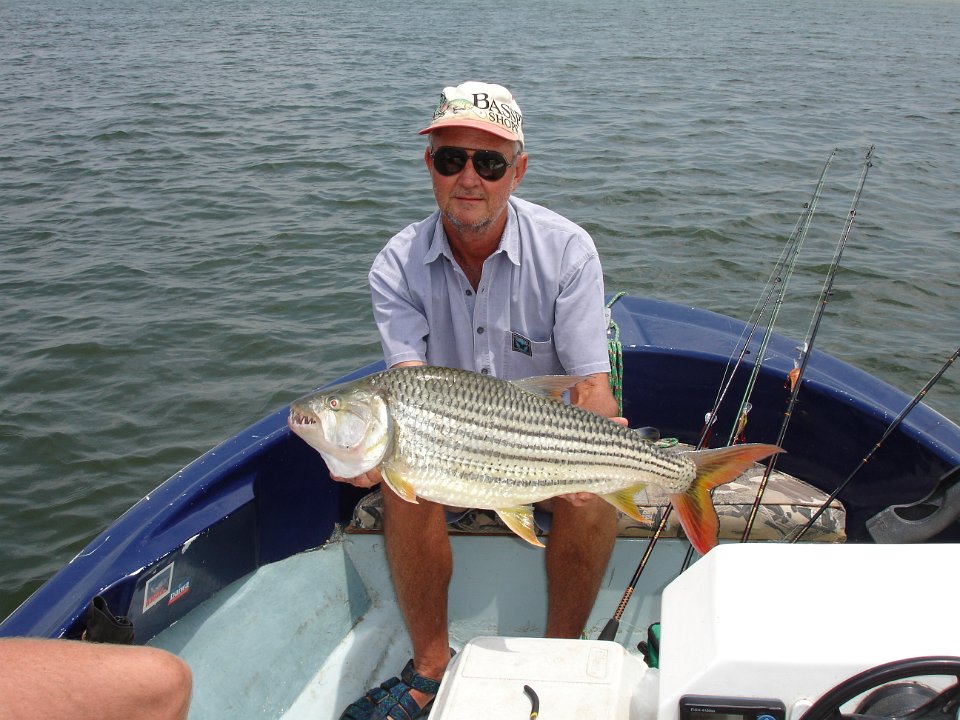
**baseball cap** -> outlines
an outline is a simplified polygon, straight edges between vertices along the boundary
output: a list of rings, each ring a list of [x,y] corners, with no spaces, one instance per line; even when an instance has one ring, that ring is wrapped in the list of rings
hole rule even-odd
[[[521,111],[510,91],[501,85],[470,81],[455,87],[451,86],[443,89],[440,102],[435,111],[432,123],[418,133],[422,135],[443,127],[469,127],[488,132],[510,140],[524,142]]]

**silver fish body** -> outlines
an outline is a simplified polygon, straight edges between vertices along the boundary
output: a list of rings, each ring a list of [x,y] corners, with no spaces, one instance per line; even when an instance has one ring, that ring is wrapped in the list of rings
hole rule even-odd
[[[349,478],[379,467],[386,483],[402,497],[414,503],[418,497],[447,505],[494,509],[512,530],[536,545],[529,504],[563,494],[585,492],[597,494],[631,516],[640,518],[632,498],[645,484],[657,484],[679,499],[694,486],[699,471],[695,453],[683,454],[661,450],[632,431],[605,418],[557,400],[554,396],[578,380],[570,377],[549,377],[510,382],[463,370],[426,366],[387,370],[303,398],[292,404],[289,427],[323,455],[332,474]],[[777,450],[774,446],[761,446],[763,450],[753,450],[743,469],[757,457]]]

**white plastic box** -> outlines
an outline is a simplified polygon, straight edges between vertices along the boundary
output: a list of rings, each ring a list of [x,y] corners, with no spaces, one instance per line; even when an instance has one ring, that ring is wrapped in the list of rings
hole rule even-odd
[[[630,655],[620,644],[604,641],[493,637],[479,637],[469,642],[454,659],[443,680],[431,714],[431,720],[476,720],[494,718],[529,718],[532,701],[524,691],[524,685],[529,685],[539,697],[539,717],[552,720],[585,720],[590,718],[629,720],[632,692],[648,669],[638,656]]]

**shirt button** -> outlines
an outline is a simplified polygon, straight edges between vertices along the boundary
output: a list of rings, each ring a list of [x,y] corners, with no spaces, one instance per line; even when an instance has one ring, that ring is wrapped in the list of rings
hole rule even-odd
[[[473,294],[473,293],[472,289],[467,289],[464,293],[468,296],[472,296]]]
[[[476,332],[479,334],[483,334],[484,332],[484,327],[480,326],[482,327],[478,327]]]
[[[480,372],[484,375],[488,375],[490,372],[491,371],[487,368],[482,368]]]

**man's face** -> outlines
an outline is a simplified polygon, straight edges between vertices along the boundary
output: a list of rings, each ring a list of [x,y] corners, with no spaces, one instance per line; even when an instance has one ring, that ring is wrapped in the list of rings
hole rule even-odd
[[[445,146],[465,148],[471,156],[475,150],[491,150],[501,153],[511,165],[500,180],[485,180],[478,175],[471,160],[459,173],[451,176],[443,176],[434,168],[429,149],[425,152],[425,161],[430,171],[436,200],[445,223],[460,233],[473,233],[482,232],[489,228],[497,228],[498,223],[504,222],[507,202],[513,190],[519,183],[526,169],[527,157],[525,153],[515,158],[515,143],[486,132],[470,128],[451,128],[440,128],[431,133],[431,146],[434,150]]]

